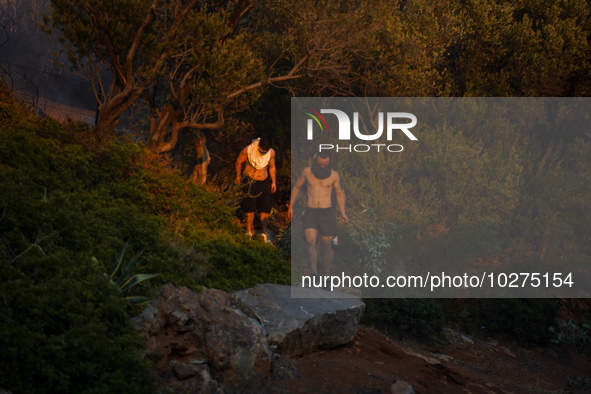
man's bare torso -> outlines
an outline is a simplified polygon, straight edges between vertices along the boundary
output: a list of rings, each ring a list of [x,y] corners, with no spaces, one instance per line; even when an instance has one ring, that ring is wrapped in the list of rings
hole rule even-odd
[[[269,176],[268,171],[269,165],[259,170],[255,169],[248,160],[248,152],[247,154],[248,146],[241,152],[241,155],[244,155],[245,160],[244,175],[248,176],[254,180],[259,181],[265,180]],[[274,160],[274,156],[275,154],[273,149],[270,148],[271,160]]]
[[[307,167],[304,172],[307,184],[307,207],[312,208],[330,208],[332,205],[332,189],[335,188],[335,181],[338,185],[339,176],[335,171],[331,171],[331,175],[325,179],[317,179],[312,173],[310,167]]]
[[[267,170],[268,166],[260,170],[256,170],[247,160],[245,164],[244,174],[257,181],[261,181],[266,179],[268,175],[268,171]]]

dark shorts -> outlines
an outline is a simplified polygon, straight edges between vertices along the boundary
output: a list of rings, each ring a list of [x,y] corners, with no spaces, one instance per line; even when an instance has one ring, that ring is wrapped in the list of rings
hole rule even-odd
[[[310,208],[306,207],[304,213],[303,212],[302,227],[305,230],[311,228],[318,230],[318,234],[321,236],[337,236],[337,228],[335,212],[333,208]]]
[[[259,181],[254,181],[252,184],[250,178],[246,178],[244,182],[249,181],[241,188],[245,195],[241,203],[242,210],[246,213],[253,213],[257,211],[265,213],[271,213],[271,194],[269,176],[265,180]]]

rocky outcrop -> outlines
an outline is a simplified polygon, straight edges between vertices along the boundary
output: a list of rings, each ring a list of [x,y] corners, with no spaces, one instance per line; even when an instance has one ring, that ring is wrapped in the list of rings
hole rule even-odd
[[[260,284],[256,286],[233,294],[235,298],[241,301],[241,307],[244,312],[256,318],[263,326],[270,346],[273,351],[287,357],[309,353],[316,350],[333,348],[350,342],[355,336],[359,321],[366,305],[358,298],[342,293],[325,291],[320,289],[308,289],[271,284]]]
[[[233,306],[231,297],[225,292],[207,288],[200,294],[183,287],[177,288],[168,283],[162,289],[160,296],[154,301],[138,316],[131,320],[146,342],[146,357],[157,361],[154,367],[156,373],[160,376],[162,385],[178,390],[193,392],[215,392],[219,390],[226,392],[238,391],[250,386],[254,390],[270,376],[271,354],[262,327]]]
[[[160,378],[160,385],[178,391],[196,393],[235,392],[268,392],[271,374],[279,375],[291,372],[286,357],[308,353],[318,349],[326,349],[349,343],[355,335],[365,305],[359,299],[343,294],[332,293],[317,289],[305,289],[276,285],[261,285],[229,295],[225,292],[213,289],[205,289],[200,294],[185,288],[168,284],[162,287],[161,294],[140,315],[132,319],[133,324],[146,341],[146,357],[155,362],[154,369]],[[316,296],[319,298],[292,298],[292,291],[304,291],[307,297]]]

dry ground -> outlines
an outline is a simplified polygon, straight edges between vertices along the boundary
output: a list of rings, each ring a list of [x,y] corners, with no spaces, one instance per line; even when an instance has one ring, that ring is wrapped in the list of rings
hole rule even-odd
[[[417,393],[542,393],[589,392],[591,386],[575,388],[566,386],[571,378],[591,378],[591,363],[589,357],[563,347],[525,348],[490,340],[471,338],[447,329],[445,333],[447,343],[434,348],[411,342],[396,342],[368,327],[361,326],[353,342],[337,349],[323,351],[286,361],[285,369],[292,370],[285,374],[277,373],[273,391],[280,393],[344,393],[367,394],[390,393],[392,384],[398,380],[408,382]]]

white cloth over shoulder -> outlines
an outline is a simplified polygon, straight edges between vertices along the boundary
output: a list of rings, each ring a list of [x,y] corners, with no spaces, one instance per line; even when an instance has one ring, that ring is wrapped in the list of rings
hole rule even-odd
[[[265,154],[261,154],[258,149],[259,145],[260,138],[255,140],[247,147],[247,154],[248,160],[251,166],[257,170],[261,170],[268,166],[271,157],[270,148]]]

